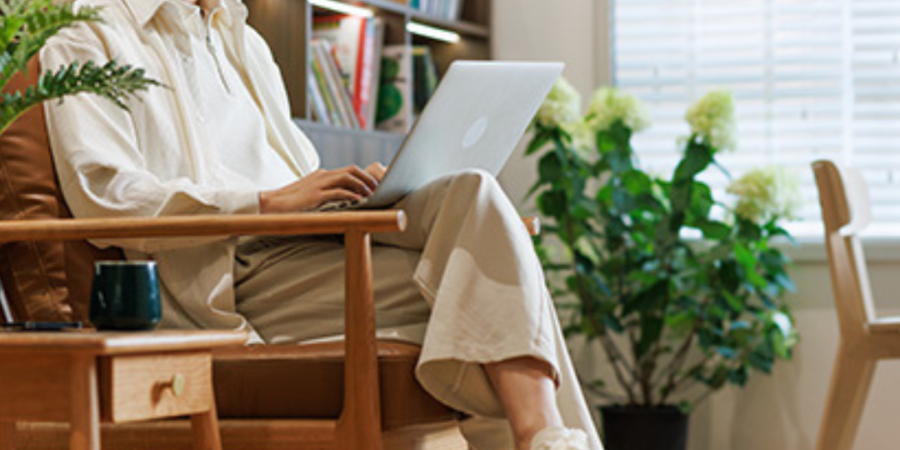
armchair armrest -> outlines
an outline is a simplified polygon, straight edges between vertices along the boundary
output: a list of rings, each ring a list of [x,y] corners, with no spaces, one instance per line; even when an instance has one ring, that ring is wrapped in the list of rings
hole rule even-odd
[[[226,216],[208,215],[141,218],[60,219],[54,220],[0,221],[0,244],[18,241],[69,240],[99,238],[170,237],[233,235],[294,235],[343,234],[352,229],[367,232],[393,232],[405,230],[407,222],[403,211],[393,210],[322,213],[304,213],[269,215],[240,215]],[[530,235],[538,235],[540,228],[539,220],[535,217],[524,217],[523,222]]]
[[[305,213],[270,215],[242,215],[224,216],[208,215],[143,218],[60,219],[56,220],[0,221],[0,243],[28,240],[67,240],[101,238],[168,237],[232,235],[294,235],[341,234],[354,230],[368,233],[402,231],[406,228],[406,216],[401,210],[338,212],[334,213]]]

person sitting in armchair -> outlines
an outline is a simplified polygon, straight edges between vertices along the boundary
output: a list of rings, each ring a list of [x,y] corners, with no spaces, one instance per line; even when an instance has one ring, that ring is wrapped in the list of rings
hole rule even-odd
[[[40,56],[42,66],[51,69],[76,61],[117,61],[144,68],[149,76],[169,87],[150,90],[124,110],[100,98],[84,95],[45,105],[48,128],[61,188],[75,217],[161,216],[199,214],[270,214],[311,211],[333,200],[357,200],[371,194],[385,171],[382,165],[322,170],[314,147],[291,120],[285,88],[267,45],[246,23],[247,9],[239,0],[85,0],[77,3],[102,7],[104,22],[83,24],[64,30],[49,41]],[[462,427],[471,447],[482,450],[600,450],[601,446],[571,364],[539,262],[515,208],[491,175],[476,170],[440,179],[415,192],[395,206],[405,211],[411,224],[405,233],[375,235],[373,253],[377,321],[380,336],[423,344],[416,374],[423,387],[441,402],[475,417]],[[164,301],[163,328],[246,328],[266,342],[291,344],[343,333],[343,249],[341,241],[320,237],[266,237],[212,240],[127,240],[103,242],[123,248],[128,258],[157,260]]]

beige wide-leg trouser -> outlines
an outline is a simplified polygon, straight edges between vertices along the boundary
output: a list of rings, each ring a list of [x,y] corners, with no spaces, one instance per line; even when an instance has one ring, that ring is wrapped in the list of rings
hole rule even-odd
[[[408,196],[397,206],[406,212],[409,226],[406,232],[375,235],[373,250],[374,290],[380,335],[422,343],[422,352],[416,374],[423,387],[444,404],[476,417],[462,428],[467,440],[477,450],[507,450],[512,448],[508,426],[503,408],[481,365],[524,356],[536,357],[553,366],[558,384],[557,400],[566,426],[586,430],[593,450],[602,449],[570,360],[551,299],[530,238],[514,207],[491,175],[478,171],[471,171],[438,180]],[[343,247],[339,239],[290,237],[245,239],[238,247],[235,275],[239,312],[245,315],[264,339],[270,342],[303,342],[343,333]]]

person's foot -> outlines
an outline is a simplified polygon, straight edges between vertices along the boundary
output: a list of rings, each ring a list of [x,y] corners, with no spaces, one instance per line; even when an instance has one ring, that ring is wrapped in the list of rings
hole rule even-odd
[[[582,430],[559,427],[549,427],[540,431],[533,437],[531,445],[531,450],[589,450],[588,441],[586,433]]]

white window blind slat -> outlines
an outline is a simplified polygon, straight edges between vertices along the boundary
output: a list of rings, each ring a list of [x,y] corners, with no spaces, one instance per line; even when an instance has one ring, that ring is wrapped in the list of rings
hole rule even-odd
[[[729,88],[736,101],[738,151],[719,158],[734,176],[764,163],[779,163],[794,168],[803,182],[803,196],[813,199],[816,195],[809,163],[818,158],[833,158],[862,168],[872,190],[873,216],[883,230],[895,224],[900,232],[900,2],[874,0],[613,0],[614,83],[643,100],[650,112],[653,127],[634,139],[641,162],[657,173],[671,172],[680,157],[676,139],[689,133],[683,119],[686,107],[710,89]],[[800,224],[793,228],[801,233],[821,231],[817,201],[805,202]],[[729,178],[711,173],[708,180],[716,191],[723,191]]]

